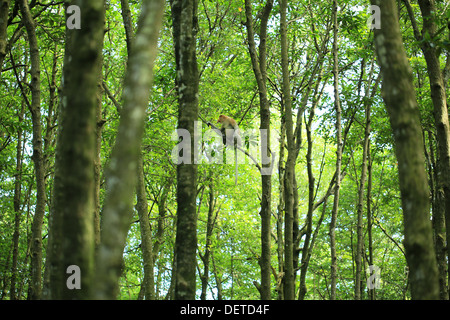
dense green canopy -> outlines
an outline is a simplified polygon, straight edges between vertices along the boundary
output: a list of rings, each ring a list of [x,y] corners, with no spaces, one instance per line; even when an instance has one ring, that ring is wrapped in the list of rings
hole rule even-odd
[[[181,290],[191,290],[197,299],[376,299],[416,299],[411,293],[410,263],[404,246],[405,226],[399,171],[412,177],[418,175],[400,161],[397,137],[391,127],[387,90],[396,88],[395,83],[382,91],[383,78],[377,53],[369,1],[288,1],[285,15],[286,59],[282,59],[281,25],[284,0],[188,0],[184,1],[136,0],[77,1],[67,13],[64,1],[0,0],[0,299],[82,298],[163,299],[187,298]],[[440,299],[448,299],[448,230],[450,205],[447,181],[450,159],[443,149],[448,133],[447,97],[450,74],[449,1],[418,1],[398,1],[400,31],[412,74],[420,120],[419,138],[411,142],[423,151],[424,190],[428,190],[426,217],[432,222],[432,241],[420,233],[417,242],[426,238],[436,257]],[[239,157],[237,186],[234,181],[234,156],[222,157],[223,141],[212,129],[221,113],[232,117],[238,122],[243,142]],[[65,272],[68,265],[78,265],[101,283],[80,294],[55,290],[75,271]],[[190,131],[198,163],[178,165],[174,159],[180,155],[177,128]],[[270,128],[270,149],[260,149],[263,136],[259,129]],[[264,150],[273,167],[270,175],[261,174],[268,167],[262,162]],[[336,176],[340,176],[339,197],[336,201]],[[337,157],[341,152],[340,173],[336,173]],[[110,297],[97,293],[109,287]],[[333,249],[336,259],[334,275],[332,271]],[[444,112],[439,121],[437,111]]]

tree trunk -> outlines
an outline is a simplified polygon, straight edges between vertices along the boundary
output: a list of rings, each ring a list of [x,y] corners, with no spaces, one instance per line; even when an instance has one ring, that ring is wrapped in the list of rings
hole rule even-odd
[[[46,298],[55,299],[92,299],[94,264],[94,232],[93,225],[94,201],[94,174],[95,142],[97,98],[97,86],[99,74],[101,70],[101,52],[103,45],[104,4],[103,0],[83,1],[79,7],[89,13],[89,19],[83,20],[83,26],[81,30],[66,30],[66,51],[63,71],[64,75],[60,112],[60,122],[56,154],[53,202],[50,225],[48,262],[49,274],[49,286],[50,292],[46,294]],[[79,278],[81,289],[73,290],[66,285],[66,279],[70,276],[66,273],[70,265],[78,266],[81,274]]]
[[[142,251],[144,276],[139,294],[138,299],[155,300],[154,277],[154,258],[152,238],[151,227],[149,217],[146,187],[145,186],[145,181],[143,155],[143,151],[139,151],[139,155],[137,173],[137,188],[136,186],[137,203],[136,208],[138,213],[140,226],[141,238],[141,247]],[[131,54],[131,50],[134,34],[131,17],[131,13],[128,0],[121,0],[121,11],[126,35],[127,53],[128,60]]]
[[[423,28],[422,33],[420,32],[409,0],[404,0],[411,21],[415,37],[418,42],[424,55],[427,65],[428,74],[430,83],[431,97],[433,103],[438,152],[439,156],[437,165],[439,173],[436,180],[436,199],[443,202],[436,206],[435,210],[445,210],[447,244],[450,240],[450,130],[449,125],[444,76],[440,68],[440,63],[438,49],[431,39],[435,38],[437,28],[436,23],[436,15],[437,9],[434,0],[424,0],[418,1],[423,19]],[[441,290],[441,298],[448,299],[448,290]],[[436,233],[442,234],[443,230],[435,230]],[[447,245],[448,254],[450,255],[450,246]],[[437,218],[442,214],[438,211]],[[423,37],[428,34],[427,38]]]
[[[435,149],[433,146],[434,135],[428,131],[428,142],[430,151],[428,154],[426,143],[427,139],[426,139],[425,131],[423,132],[425,155],[427,159],[427,164],[429,175],[429,181],[432,204],[432,217],[433,237],[439,275],[440,299],[444,300],[448,299],[447,276],[447,267],[445,229],[445,197],[443,189],[438,187],[437,181],[441,179],[440,169],[437,163],[434,155]]]
[[[280,160],[278,165],[279,187],[279,201],[277,209],[277,220],[276,224],[277,236],[277,250],[278,272],[276,279],[277,282],[276,291],[278,294],[277,300],[284,300],[284,290],[283,286],[284,268],[284,248],[283,225],[283,219],[285,207],[284,202],[284,194],[285,190],[284,185],[285,175],[285,171],[284,162],[280,159],[285,159],[285,150],[286,146],[285,142],[286,132],[285,120],[283,116],[281,119],[280,137],[279,156]]]
[[[23,150],[22,131],[21,127],[23,119],[24,111],[24,102],[22,102],[22,110],[18,114],[18,123],[19,125],[17,133],[16,162],[16,171],[14,179],[14,190],[13,205],[15,216],[14,222],[13,245],[13,253],[11,271],[10,296],[10,300],[17,300],[16,289],[17,265],[18,264],[19,248],[20,227],[21,217],[22,213],[20,208],[21,194],[22,172],[22,158]]]
[[[143,163],[143,157],[142,152],[139,155],[137,173],[137,185],[136,189],[137,197],[137,203],[136,208],[138,212],[141,236],[141,245],[143,260],[144,279],[143,280],[142,287],[146,300],[154,300],[155,296],[154,287],[154,268],[152,244],[152,235],[148,212],[147,194],[145,186],[145,181]]]
[[[284,252],[285,256],[284,263],[284,297],[285,300],[295,300],[295,294],[294,270],[293,261],[294,246],[293,231],[293,212],[294,196],[293,181],[295,173],[296,147],[293,135],[293,130],[292,107],[290,92],[288,50],[287,27],[286,15],[287,7],[287,0],[282,0],[280,4],[280,11],[281,15],[280,22],[281,48],[282,82],[282,104],[284,108],[284,114],[286,126],[286,131],[288,155],[285,167],[284,191],[285,213],[285,247]]]
[[[215,205],[214,188],[214,184],[211,179],[210,185],[209,200],[207,223],[206,237],[205,246],[205,251],[201,258],[204,266],[204,270],[203,275],[201,278],[202,282],[202,287],[201,300],[206,300],[207,288],[208,283],[209,279],[209,275],[211,251],[212,239],[214,228],[216,221],[218,213],[214,214]]]
[[[214,255],[212,255],[213,272],[214,274],[216,284],[217,292],[217,300],[223,300],[223,294],[222,279],[219,275],[218,271],[217,271]]]
[[[431,96],[433,103],[435,124],[438,144],[439,160],[438,164],[440,175],[438,175],[437,190],[443,190],[445,202],[445,212],[447,243],[448,244],[450,240],[450,131],[447,104],[447,100],[443,75],[440,68],[440,61],[436,46],[430,41],[421,40],[421,45],[427,65],[431,91]],[[428,33],[432,40],[436,33],[436,8],[434,0],[421,0],[419,3],[423,19],[423,28],[422,33]],[[441,298],[448,299],[448,293],[441,289]],[[450,256],[450,246],[447,244],[448,255]],[[440,234],[443,230],[435,230]],[[450,267],[450,260],[448,265]]]
[[[94,237],[95,251],[97,251],[101,241],[101,230],[100,219],[101,203],[100,199],[101,183],[101,175],[102,169],[101,156],[102,134],[103,126],[106,122],[102,116],[102,111],[103,83],[102,67],[103,59],[103,53],[98,61],[97,71],[98,70],[96,103],[96,128],[95,147],[94,170],[94,206],[93,210],[94,228]]]
[[[155,58],[157,54],[157,43],[163,15],[165,0],[145,0],[142,4],[136,36],[133,40],[123,92],[123,105],[117,138],[112,154],[107,174],[107,192],[103,209],[103,230],[101,242],[97,258],[97,266],[96,277],[97,285],[95,297],[101,299],[116,299],[119,290],[118,283],[122,268],[123,252],[130,223],[135,189],[137,181],[136,176],[136,171],[139,166],[139,155],[141,151],[141,142],[144,129],[145,110],[148,104],[149,94],[153,78],[153,67]]]
[[[367,207],[367,225],[368,247],[368,262],[369,266],[373,265],[373,248],[372,225],[373,225],[372,218],[371,204],[372,198],[372,162],[370,148],[370,143],[369,141],[368,150],[367,160],[368,166],[368,179],[366,207]],[[369,300],[376,300],[376,288],[372,288],[374,289],[369,289]]]
[[[7,50],[7,34],[8,20],[9,10],[10,0],[0,0],[0,81],[1,79],[2,68],[4,60],[4,59],[7,53],[6,48]]]
[[[311,108],[309,118],[306,124],[307,146],[306,162],[307,166],[308,182],[308,209],[305,222],[306,228],[305,235],[305,239],[303,243],[301,264],[300,265],[300,269],[299,300],[304,300],[307,292],[306,281],[306,275],[308,268],[311,253],[312,223],[312,218],[314,210],[315,184],[315,178],[313,173],[312,154],[313,151],[312,124],[315,114],[316,103],[315,102]]]
[[[45,170],[43,158],[43,144],[42,135],[40,98],[41,92],[40,87],[41,83],[40,76],[40,61],[39,50],[35,28],[35,23],[26,0],[21,0],[19,3],[23,21],[27,32],[30,49],[31,73],[31,103],[27,102],[32,117],[33,145],[33,152],[32,159],[34,163],[36,180],[36,199],[35,213],[32,225],[31,267],[30,299],[40,299],[42,291],[41,285],[42,281],[42,227],[45,211],[45,203],[46,199],[45,186]]]
[[[338,49],[338,21],[337,17],[338,11],[338,7],[337,0],[333,0],[333,32],[334,36],[333,47],[333,62],[334,84],[334,103],[336,115],[336,168],[336,183],[334,195],[334,199],[330,225],[330,232],[331,264],[331,291],[330,300],[336,300],[336,289],[337,267],[336,245],[335,234],[337,216],[339,203],[339,199],[341,180],[342,147],[341,109],[339,95],[339,80]]]
[[[129,1],[127,0],[121,0],[121,12],[125,30],[125,33],[126,37],[125,37],[127,48],[128,57],[130,56],[132,43],[134,37],[134,33],[131,14],[131,11],[129,7]]]
[[[54,178],[54,170],[51,170],[51,163],[50,158],[52,154],[52,148],[54,148],[56,144],[55,134],[59,108],[57,107],[58,103],[57,94],[56,95],[57,86],[56,81],[58,69],[58,44],[56,43],[54,47],[51,81],[49,91],[49,98],[48,109],[46,117],[46,127],[44,139],[44,158],[45,172],[49,172],[51,174],[46,176],[45,182],[47,185],[47,180],[50,175]],[[48,253],[52,250],[47,250],[47,254],[45,262],[45,266],[42,298],[47,298],[49,291],[49,258],[51,254]],[[50,241],[47,241],[47,248],[51,247]],[[58,14],[61,14],[61,7],[58,7]],[[50,208],[49,212],[53,212]],[[49,220],[52,218],[49,215]]]
[[[261,145],[261,155],[266,155],[266,162],[263,158],[262,171],[271,169],[273,159],[270,158],[270,107],[267,94],[266,79],[267,81],[266,60],[267,25],[273,5],[273,0],[267,0],[261,15],[261,19],[259,37],[259,60],[256,49],[255,36],[252,13],[252,5],[250,0],[245,0],[245,7],[248,47],[253,69],[258,86],[260,103],[260,129],[266,132],[266,139]],[[262,300],[271,300],[271,283],[270,279],[271,269],[271,253],[270,248],[271,226],[271,191],[272,187],[270,174],[261,174],[262,184],[261,215],[261,257],[259,262],[261,270],[261,280],[260,291]]]
[[[196,205],[197,175],[197,164],[195,164],[196,154],[194,121],[198,120],[198,85],[199,81],[196,51],[197,10],[198,0],[189,0],[183,1],[171,0],[173,28],[177,76],[176,81],[178,93],[178,130],[184,129],[188,131],[191,138],[189,163],[182,163],[177,165],[177,225],[175,249],[175,300],[195,299],[196,285],[197,218]]]
[[[369,101],[365,100],[365,114],[366,120],[363,146],[362,165],[360,181],[358,191],[357,218],[357,239],[356,258],[355,287],[355,300],[361,300],[362,293],[363,289],[362,280],[364,249],[363,220],[364,192],[367,175],[368,152],[370,141],[369,139],[370,135],[370,119],[371,105]],[[368,94],[365,95],[368,99]],[[368,93],[369,91],[368,86],[367,91]]]
[[[400,188],[404,220],[404,230],[405,236],[404,243],[409,270],[409,275],[411,286],[411,294],[413,299],[439,299],[439,293],[436,262],[433,245],[431,224],[429,220],[429,191],[424,164],[424,156],[419,115],[412,78],[412,73],[402,41],[398,19],[396,4],[394,0],[372,0],[371,4],[380,6],[381,16],[381,29],[375,29],[375,43],[383,80],[383,95],[389,115],[395,142],[395,149],[398,162]]]

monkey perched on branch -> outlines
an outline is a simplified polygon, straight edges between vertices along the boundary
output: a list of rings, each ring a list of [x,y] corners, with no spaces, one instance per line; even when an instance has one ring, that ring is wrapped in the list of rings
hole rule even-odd
[[[256,159],[246,150],[241,147],[241,138],[239,128],[237,129],[236,136],[233,128],[238,126],[235,120],[231,118],[224,115],[220,115],[219,118],[218,123],[222,123],[222,128],[223,126],[223,121],[227,118],[232,120],[231,122],[234,122],[234,126],[230,122],[231,127],[228,129],[233,129],[232,133],[229,140],[229,145],[234,146],[235,150],[239,150],[252,160],[255,165],[261,174],[262,168]],[[222,129],[217,128],[214,124],[205,120],[199,113],[199,118],[206,124],[216,132],[222,136],[224,145],[227,145],[226,132],[226,127]],[[235,177],[237,178],[237,161],[236,164],[236,168]],[[236,137],[237,142],[235,145],[233,135]],[[235,184],[237,180],[236,179]]]
[[[220,128],[221,134],[222,132],[223,144],[225,145],[234,147],[235,161],[235,185],[237,185],[238,169],[237,152],[237,148],[241,146],[242,143],[240,135],[239,128],[235,120],[232,118],[221,114],[216,122],[221,123],[222,127]]]
[[[241,146],[241,139],[240,135],[239,128],[236,122],[233,118],[224,115],[220,115],[218,120],[216,121],[222,125],[220,129],[221,132],[223,137],[223,143],[226,145],[237,146]]]

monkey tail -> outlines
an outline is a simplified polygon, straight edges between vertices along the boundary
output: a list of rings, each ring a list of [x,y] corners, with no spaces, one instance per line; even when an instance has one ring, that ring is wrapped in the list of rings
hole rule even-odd
[[[238,170],[238,164],[237,149],[235,145],[234,149],[235,155],[235,186],[237,186]]]

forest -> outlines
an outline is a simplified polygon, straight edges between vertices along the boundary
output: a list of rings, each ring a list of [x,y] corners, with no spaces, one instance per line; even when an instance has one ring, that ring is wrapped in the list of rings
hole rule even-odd
[[[123,300],[449,300],[450,211],[450,131],[447,100],[450,89],[450,1],[444,0],[92,0],[0,0],[0,300],[118,299]]]

